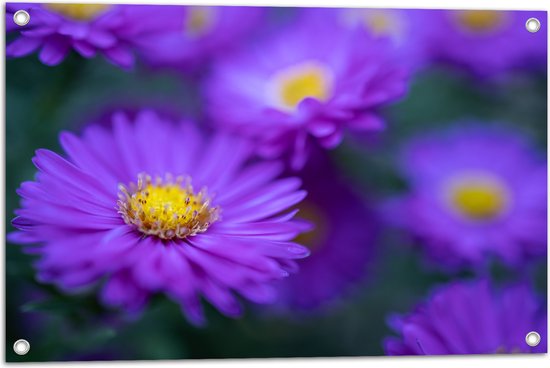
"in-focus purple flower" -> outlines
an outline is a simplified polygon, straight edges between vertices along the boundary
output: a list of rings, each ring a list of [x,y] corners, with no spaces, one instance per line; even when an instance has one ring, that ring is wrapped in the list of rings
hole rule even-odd
[[[413,70],[417,70],[425,65],[428,55],[424,39],[425,33],[431,29],[425,26],[430,22],[429,12],[423,10],[401,9],[337,8],[305,8],[303,14],[305,19],[313,18],[331,25],[341,32],[352,30],[357,28],[364,29],[368,37],[388,39],[392,46],[399,62]]]
[[[487,280],[470,281],[454,282],[436,290],[428,300],[406,316],[392,316],[389,321],[390,326],[401,336],[384,339],[384,347],[387,355],[445,355],[468,354],[547,353],[547,316],[544,300],[538,297],[527,284],[514,284],[498,289]],[[538,332],[542,339],[538,347],[530,347],[525,340],[527,334],[533,331]]]
[[[390,217],[417,238],[428,254],[440,264],[448,267],[483,266],[491,257],[496,256],[510,266],[520,266],[530,257],[543,257],[546,253],[547,226],[546,207],[547,170],[544,156],[535,150],[532,143],[518,131],[503,126],[470,122],[464,122],[446,131],[427,134],[414,139],[407,145],[402,156],[402,169],[410,185],[410,193],[393,204]]]
[[[266,9],[255,7],[220,6],[190,6],[160,7],[156,6],[155,12],[164,12],[162,18],[168,20],[165,24],[162,32],[142,36],[138,41],[141,55],[144,60],[152,66],[162,67],[166,66],[185,69],[194,68],[215,56],[225,54],[238,43],[242,43],[244,38],[248,37],[255,26],[259,24],[263,18]]]
[[[207,81],[205,87],[209,112],[218,126],[248,137],[256,143],[261,156],[270,158],[288,155],[293,168],[299,169],[305,164],[311,144],[315,142],[326,149],[339,145],[346,130],[379,131],[384,125],[378,110],[402,96],[407,88],[407,72],[394,61],[390,45],[387,40],[370,40],[361,29],[344,32],[320,22],[299,22],[256,44],[218,61],[214,67],[213,74]]]
[[[19,230],[9,235],[12,242],[28,244],[27,250],[40,256],[37,265],[39,281],[55,284],[66,290],[77,290],[105,279],[101,297],[105,304],[139,312],[152,294],[163,293],[179,303],[189,320],[197,324],[204,323],[200,299],[201,295],[224,314],[235,318],[242,312],[235,294],[257,303],[273,302],[276,296],[272,282],[285,277],[296,268],[294,260],[308,255],[308,249],[291,241],[307,227],[302,221],[291,220],[296,211],[287,211],[304,198],[306,192],[299,190],[300,180],[296,178],[276,179],[283,167],[278,162],[247,164],[250,150],[246,143],[222,134],[206,141],[192,124],[175,125],[161,119],[152,111],[143,111],[131,122],[122,114],[114,115],[112,131],[93,125],[86,128],[81,139],[70,133],[62,133],[60,139],[67,159],[45,149],[38,150],[33,161],[38,170],[36,180],[23,183],[18,191],[23,201],[12,224]]]
[[[285,309],[309,310],[327,305],[341,297],[351,293],[354,287],[367,276],[368,268],[374,254],[374,247],[377,233],[375,220],[366,200],[357,194],[347,180],[340,175],[328,158],[322,153],[315,153],[300,173],[308,197],[300,203],[300,211],[297,216],[315,225],[312,230],[299,236],[295,241],[310,248],[311,255],[300,262],[300,272],[287,279],[280,282],[280,296],[278,306]]]
[[[497,77],[514,70],[531,69],[546,70],[546,63],[547,27],[545,21],[541,21],[541,29],[535,33],[530,33],[525,26],[527,20],[532,17],[546,20],[546,12],[526,11],[451,10],[442,11],[431,11],[430,22],[429,42],[432,55],[435,60],[461,67],[481,77]]]

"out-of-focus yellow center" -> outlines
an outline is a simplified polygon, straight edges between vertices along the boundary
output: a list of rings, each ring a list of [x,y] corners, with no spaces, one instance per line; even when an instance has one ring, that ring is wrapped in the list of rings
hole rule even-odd
[[[450,200],[453,207],[460,213],[468,218],[476,220],[484,220],[494,218],[502,213],[508,203],[508,193],[501,183],[493,178],[483,177],[477,178],[473,177],[457,181],[451,186],[450,195]]]
[[[271,85],[270,92],[273,96],[276,104],[280,107],[287,110],[292,110],[296,108],[303,99],[308,98],[314,98],[321,101],[327,100],[332,94],[332,74],[329,69],[320,63],[312,61],[307,61],[286,68],[280,71],[273,76],[270,84]]]
[[[493,30],[502,24],[504,20],[504,13],[501,11],[479,10],[470,10],[466,11],[458,11],[457,18],[461,26],[462,26],[468,30],[476,32],[485,32]]]
[[[171,239],[176,238],[183,239],[206,231],[211,224],[219,219],[220,208],[211,205],[211,200],[208,196],[205,187],[195,194],[189,177],[180,176],[174,179],[171,175],[166,175],[164,179],[159,177],[154,180],[147,174],[139,174],[137,183],[131,183],[129,187],[120,184],[119,200],[117,203],[119,212],[126,223],[133,226],[145,235],[154,235],[162,239]]]
[[[64,16],[73,19],[81,21],[90,20],[94,18],[101,13],[107,10],[112,5],[104,4],[45,4],[45,6],[51,10]]]
[[[356,9],[345,9],[340,15],[339,21],[347,28],[352,28],[358,25],[366,29],[371,34],[375,36],[384,36],[393,38],[399,40],[403,36],[404,28],[404,19],[396,12],[391,10],[371,9],[364,9],[360,10]]]
[[[215,23],[216,16],[216,12],[214,8],[208,7],[188,7],[185,20],[184,30],[184,34],[195,37],[203,35],[210,31]]]
[[[396,30],[395,25],[395,20],[389,13],[382,11],[370,11],[364,14],[364,22],[367,28],[375,35],[380,36],[389,35],[393,34]]]

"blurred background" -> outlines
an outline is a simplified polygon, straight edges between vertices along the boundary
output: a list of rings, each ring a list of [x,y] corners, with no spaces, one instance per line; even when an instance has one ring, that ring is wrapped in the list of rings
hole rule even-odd
[[[376,245],[375,257],[366,269],[364,281],[354,287],[353,292],[326,308],[306,314],[273,313],[248,304],[243,318],[235,320],[224,317],[207,305],[208,326],[202,329],[195,328],[186,321],[177,305],[161,297],[155,298],[140,318],[128,317],[99,305],[94,290],[84,294],[66,295],[52,286],[38,283],[34,278],[33,257],[23,254],[20,247],[7,243],[6,248],[6,357],[10,361],[218,358],[340,356],[383,355],[382,339],[391,334],[385,320],[391,312],[407,312],[427,296],[432,287],[458,277],[469,277],[468,271],[450,276],[426,264],[420,251],[392,231],[384,229]],[[13,231],[10,221],[20,201],[15,192],[22,181],[32,180],[36,171],[30,160],[37,148],[46,148],[60,153],[58,135],[61,130],[79,131],[85,123],[102,120],[106,113],[116,108],[154,107],[174,116],[188,116],[198,121],[204,120],[199,92],[195,79],[170,70],[151,70],[140,66],[135,71],[125,72],[99,58],[85,59],[73,54],[60,65],[52,68],[41,64],[35,56],[7,60],[6,67],[6,230]],[[519,73],[502,80],[481,82],[454,68],[435,65],[414,74],[408,96],[383,112],[390,126],[367,147],[352,138],[330,153],[333,160],[371,198],[380,202],[403,191],[406,185],[395,166],[395,153],[409,137],[432,128],[442,128],[464,118],[508,122],[532,137],[542,152],[546,152],[547,82],[545,73]],[[547,269],[545,258],[533,266],[537,289],[546,296]],[[495,262],[490,272],[498,280],[514,279],[517,275]],[[19,338],[27,339],[32,346],[27,356],[17,356],[11,346]],[[272,17],[281,18],[293,16],[293,9],[274,9]]]

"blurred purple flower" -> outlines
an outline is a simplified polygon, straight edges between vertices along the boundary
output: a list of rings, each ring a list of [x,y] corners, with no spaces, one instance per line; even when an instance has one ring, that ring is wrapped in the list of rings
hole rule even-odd
[[[296,178],[275,180],[283,166],[276,162],[245,165],[250,151],[246,143],[224,135],[217,135],[207,142],[192,124],[173,125],[149,111],[142,111],[131,123],[124,114],[114,115],[112,132],[95,125],[86,128],[81,139],[69,133],[61,133],[60,141],[68,159],[44,149],[38,150],[33,161],[39,171],[35,181],[23,183],[18,191],[23,201],[12,224],[19,230],[9,235],[11,241],[24,244],[39,243],[25,249],[40,256],[37,266],[39,281],[55,284],[67,291],[79,290],[102,279],[107,279],[102,291],[102,299],[105,304],[124,308],[130,311],[139,311],[153,293],[164,293],[179,303],[190,321],[196,324],[204,323],[200,295],[204,297],[225,315],[236,317],[242,312],[234,292],[256,303],[273,302],[276,296],[272,281],[286,277],[295,267],[294,260],[308,255],[309,250],[291,241],[308,227],[303,221],[291,220],[296,211],[286,211],[304,198],[306,192],[299,190],[300,180]]]
[[[265,8],[253,7],[221,6],[184,6],[166,7],[156,6],[155,12],[163,19],[167,19],[162,33],[157,34],[153,33],[140,37],[138,42],[141,56],[148,64],[158,67],[171,67],[187,69],[197,67],[214,56],[223,55],[238,43],[242,42],[245,37],[249,36],[254,27],[260,23],[265,12]]]
[[[384,123],[379,114],[379,109],[403,96],[408,88],[407,72],[394,61],[389,42],[385,40],[370,40],[362,29],[345,32],[319,22],[307,21],[284,29],[272,36],[219,61],[215,64],[212,76],[205,83],[208,111],[218,126],[248,137],[256,143],[259,155],[268,158],[276,158],[289,154],[292,168],[299,169],[305,164],[310,146],[314,142],[327,149],[334,148],[341,142],[345,130],[376,131],[383,129]]]
[[[109,61],[123,68],[131,68],[135,62],[136,55],[155,66],[170,66],[185,67],[199,63],[213,54],[226,52],[229,45],[241,39],[261,18],[262,8],[230,7],[204,7],[149,5],[68,4],[7,4],[6,21],[8,31],[18,31],[19,36],[7,46],[7,57],[21,57],[40,49],[39,58],[45,65],[55,65],[60,63],[72,49],[88,59],[99,53],[106,57]],[[26,9],[31,17],[30,23],[24,27],[15,26],[12,15],[19,9]]]
[[[307,199],[300,203],[298,217],[306,220],[314,225],[313,230],[300,235],[295,241],[310,248],[311,256],[300,262],[300,272],[293,276],[280,282],[280,309],[292,309],[307,310],[324,306],[340,297],[350,293],[355,285],[366,277],[368,267],[373,258],[377,229],[376,222],[364,198],[358,195],[323,153],[315,153],[300,174],[308,194]]]
[[[496,77],[515,70],[536,68],[544,73],[546,69],[547,30],[546,25],[546,13],[533,11],[494,11],[472,10],[443,10],[441,11],[431,11],[430,22],[426,23],[430,29],[428,41],[434,60],[449,63],[463,68],[481,77]],[[526,30],[525,22],[532,16],[542,20],[540,30],[536,33],[531,33]]]
[[[447,131],[432,133],[413,139],[406,147],[402,156],[402,169],[410,185],[410,193],[390,206],[390,218],[415,236],[431,257],[446,267],[483,266],[490,256],[497,256],[508,265],[520,267],[528,257],[540,257],[545,259],[547,234],[546,206],[547,170],[544,156],[536,151],[530,141],[515,130],[501,126],[469,122],[465,122]]]
[[[430,21],[429,12],[424,10],[402,9],[350,8],[304,8],[303,13],[304,19],[313,18],[331,25],[340,32],[344,32],[359,28],[364,30],[369,37],[376,38],[388,39],[392,46],[397,57],[396,60],[412,70],[420,69],[426,64],[428,55],[424,40],[426,32],[431,29],[425,25]]]
[[[389,355],[437,355],[468,354],[547,353],[547,316],[544,301],[536,296],[529,286],[525,284],[510,285],[497,290],[486,280],[464,282],[454,282],[435,291],[428,301],[420,305],[411,313],[405,316],[392,316],[389,320],[389,324],[401,336],[386,338],[384,342],[385,351]],[[532,331],[538,332],[541,337],[541,343],[536,347],[527,346],[525,339],[527,334]]]
[[[140,20],[128,15],[131,6],[100,4],[51,4],[29,3],[8,3],[6,10],[6,24],[10,25],[7,31],[18,31],[18,37],[7,45],[6,51],[7,57],[22,57],[39,50],[39,60],[46,65],[58,65],[72,49],[84,57],[90,58],[99,53],[112,63],[124,68],[130,68],[134,62],[134,57],[128,37],[135,25],[131,24]],[[24,27],[14,26],[13,15],[19,9],[25,9],[30,15],[30,22]]]

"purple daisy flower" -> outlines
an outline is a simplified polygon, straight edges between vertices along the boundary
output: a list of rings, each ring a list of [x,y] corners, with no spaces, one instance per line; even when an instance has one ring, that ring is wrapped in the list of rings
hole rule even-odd
[[[370,40],[362,29],[345,32],[318,22],[301,22],[233,55],[218,61],[214,67],[213,74],[206,83],[205,90],[210,115],[219,126],[250,138],[257,143],[259,155],[271,159],[288,153],[293,169],[304,167],[312,141],[325,148],[333,148],[341,142],[345,130],[378,131],[385,126],[377,110],[404,95],[407,87],[407,74],[403,67],[394,62],[390,44],[385,40]]]
[[[14,243],[32,244],[27,250],[40,256],[37,265],[39,281],[55,284],[66,290],[78,290],[105,278],[101,296],[105,304],[124,308],[130,311],[139,311],[153,293],[163,293],[179,303],[190,321],[196,324],[204,323],[200,299],[201,295],[224,314],[235,318],[242,312],[235,293],[257,303],[273,302],[276,296],[272,282],[289,275],[295,268],[294,260],[308,255],[308,249],[290,241],[307,228],[302,221],[291,220],[296,211],[286,211],[304,198],[306,192],[299,190],[300,180],[296,178],[276,179],[282,168],[280,162],[246,164],[250,151],[247,144],[225,135],[217,135],[207,142],[190,123],[175,125],[161,119],[153,112],[143,110],[135,119],[134,125],[123,114],[114,115],[112,132],[94,124],[86,129],[81,138],[62,132],[60,140],[68,158],[43,149],[37,151],[33,161],[39,171],[35,181],[24,182],[18,191],[23,201],[12,224],[19,230],[9,236]]]
[[[6,22],[8,32],[18,31],[18,36],[5,48],[8,57],[18,57],[25,56],[39,50],[39,60],[46,65],[58,65],[72,49],[87,59],[100,54],[112,63],[126,69],[130,68],[135,64],[135,54],[143,55],[152,51],[145,47],[153,41],[164,48],[163,54],[182,52],[173,48],[173,45],[163,43],[164,38],[178,29],[183,33],[183,20],[172,15],[182,13],[184,6],[86,4],[66,4],[12,3],[6,5]],[[25,27],[18,27],[13,20],[13,14],[20,9],[26,10],[32,19]]]
[[[411,313],[403,317],[397,316],[390,317],[389,324],[401,336],[384,339],[385,352],[389,355],[440,355],[463,354],[547,353],[547,316],[544,301],[536,296],[529,286],[525,284],[510,285],[497,290],[486,280],[464,282],[455,282],[436,290],[427,302],[420,305]],[[532,331],[537,332],[542,339],[537,347],[530,347],[526,342],[526,335]]]
[[[446,10],[442,11],[432,11],[430,24],[429,43],[434,60],[450,63],[463,68],[481,77],[494,77],[513,70],[536,67],[543,72],[546,68],[547,30],[546,25],[546,13],[533,11],[459,10]],[[542,20],[540,30],[535,33],[530,33],[525,26],[527,19],[534,17]]]
[[[448,266],[482,266],[490,256],[496,256],[510,266],[519,266],[529,257],[543,257],[546,253],[547,226],[546,213],[547,170],[544,156],[535,151],[531,142],[517,131],[502,126],[466,122],[447,131],[428,134],[412,140],[405,148],[402,161],[403,171],[410,184],[410,194],[392,205],[391,218],[420,240],[426,251],[441,264]]]
[[[169,20],[164,26],[162,33],[145,35],[138,41],[142,58],[150,65],[161,67],[166,66],[180,68],[193,68],[217,55],[224,55],[236,44],[242,42],[243,38],[250,35],[250,31],[261,22],[266,9],[255,7],[209,6],[176,6],[155,10],[165,12],[163,19]]]
[[[340,32],[362,27],[370,37],[388,39],[394,49],[397,56],[397,60],[413,70],[421,68],[426,62],[427,57],[426,42],[424,42],[425,32],[430,29],[425,25],[431,20],[427,17],[430,13],[424,10],[359,8],[315,8],[303,10],[305,19],[313,18],[323,22],[328,23],[337,28]]]
[[[288,279],[280,282],[280,307],[293,309],[306,310],[324,306],[342,296],[351,292],[352,288],[366,276],[366,272],[373,255],[377,231],[375,220],[364,198],[358,195],[344,178],[340,176],[327,157],[322,153],[316,153],[300,173],[301,178],[308,193],[307,199],[300,203],[300,210],[298,217],[306,220],[314,225],[313,230],[300,235],[295,241],[310,248],[311,256],[300,262],[300,272]]]
[[[6,48],[7,57],[22,57],[39,50],[39,58],[42,63],[53,66],[59,64],[72,49],[85,58],[91,58],[99,53],[112,63],[123,68],[131,68],[135,61],[135,50],[138,40],[146,35],[158,34],[163,31],[165,22],[170,21],[164,17],[166,11],[173,7],[128,5],[92,4],[71,4],[9,3],[6,8],[6,17],[7,31],[18,31],[18,35]],[[25,27],[18,27],[13,20],[13,14],[20,9],[26,10],[30,15],[30,21]]]

